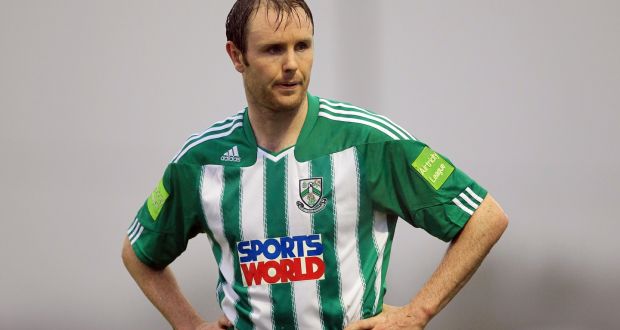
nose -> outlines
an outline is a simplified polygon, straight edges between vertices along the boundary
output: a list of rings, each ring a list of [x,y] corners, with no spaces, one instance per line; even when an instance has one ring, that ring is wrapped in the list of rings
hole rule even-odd
[[[283,60],[283,71],[287,73],[294,73],[298,68],[298,60],[297,55],[294,49],[289,49],[286,53]]]

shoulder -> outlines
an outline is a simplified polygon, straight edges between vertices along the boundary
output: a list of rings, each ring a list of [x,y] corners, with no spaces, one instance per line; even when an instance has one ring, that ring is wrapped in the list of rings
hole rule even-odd
[[[333,100],[323,98],[319,98],[319,118],[318,123],[325,128],[338,130],[344,129],[349,133],[353,133],[363,139],[362,142],[377,141],[408,140],[415,139],[407,131],[387,117],[366,109],[349,103]]]
[[[203,165],[217,162],[228,150],[240,144],[245,140],[243,128],[244,124],[244,116],[246,109],[213,124],[202,132],[191,135],[185,142],[170,163],[179,164],[198,164]]]
[[[393,141],[415,141],[415,137],[402,127],[386,117],[364,108],[345,102],[325,98],[317,97],[318,105],[316,122],[308,137],[308,143],[304,143],[305,158],[311,158],[323,154],[330,154],[354,147],[370,144],[385,143]],[[311,143],[321,138],[322,144]]]

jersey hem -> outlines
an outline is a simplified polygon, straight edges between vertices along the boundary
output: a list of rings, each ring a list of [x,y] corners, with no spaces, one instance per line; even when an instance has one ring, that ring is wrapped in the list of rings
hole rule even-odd
[[[454,221],[450,220],[455,226],[448,231],[444,237],[439,237],[442,241],[448,242],[452,241],[463,229],[473,216],[473,214],[469,216],[466,215],[468,214],[463,213],[463,216],[465,220],[463,221],[462,225]],[[487,191],[483,188],[479,186],[477,186],[481,191],[480,195],[483,200],[488,195],[488,191]],[[474,213],[475,215],[475,210]]]
[[[151,258],[144,252],[143,253],[142,249],[136,244],[131,245],[134,252],[137,258],[144,264],[152,268],[158,269],[162,269],[166,267],[168,264],[163,265],[156,262]]]

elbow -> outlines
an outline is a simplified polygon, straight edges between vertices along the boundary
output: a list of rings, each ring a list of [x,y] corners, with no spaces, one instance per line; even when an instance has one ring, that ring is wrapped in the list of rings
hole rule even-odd
[[[498,240],[508,227],[509,220],[507,215],[497,201],[492,197],[488,196],[489,201],[488,206],[488,225],[497,235]]]
[[[121,254],[121,258],[123,263],[125,267],[132,275],[137,272],[143,272],[147,270],[160,271],[166,267],[157,267],[143,262],[136,254],[132,246],[127,238],[125,238],[122,249]]]
[[[123,242],[121,253],[121,258],[125,267],[128,268],[132,261],[136,258],[135,253],[132,248],[126,236]]]
[[[497,221],[497,225],[502,233],[507,229],[509,222],[508,216],[504,213],[502,212],[500,216]]]
[[[502,236],[506,229],[507,229],[509,222],[508,216],[500,209],[499,211],[493,219],[492,226],[493,230],[496,234],[498,240],[501,236]]]

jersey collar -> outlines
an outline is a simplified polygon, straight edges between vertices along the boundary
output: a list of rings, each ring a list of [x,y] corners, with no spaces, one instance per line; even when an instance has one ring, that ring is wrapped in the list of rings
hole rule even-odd
[[[314,96],[307,92],[308,104],[308,110],[300,134],[297,139],[294,150],[295,157],[299,160],[299,150],[303,148],[304,143],[310,134],[316,123],[318,117],[319,107],[319,101],[318,97]],[[243,116],[244,116],[243,120],[244,122],[243,127],[248,144],[253,147],[258,154],[258,148],[255,136],[249,118],[249,110],[246,106]]]

